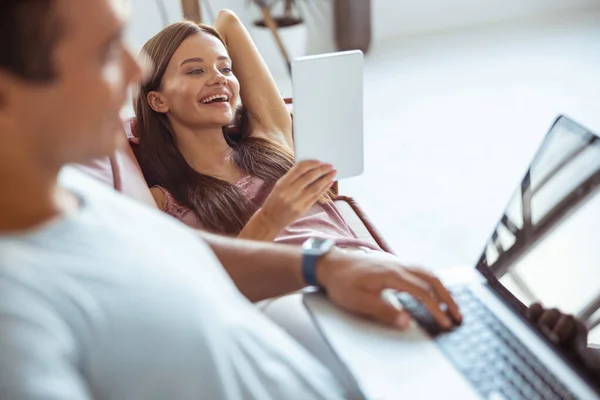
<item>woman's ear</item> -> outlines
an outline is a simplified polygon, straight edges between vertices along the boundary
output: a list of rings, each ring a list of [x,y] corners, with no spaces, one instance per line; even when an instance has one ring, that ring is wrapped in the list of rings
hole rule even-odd
[[[150,91],[147,96],[147,101],[150,107],[156,112],[161,113],[165,113],[169,112],[169,108],[164,98],[159,92],[155,91]]]

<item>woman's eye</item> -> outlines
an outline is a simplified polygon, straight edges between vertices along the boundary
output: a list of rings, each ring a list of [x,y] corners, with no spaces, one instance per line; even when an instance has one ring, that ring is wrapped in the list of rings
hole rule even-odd
[[[226,73],[232,73],[232,68],[228,67],[221,69],[221,72]]]
[[[192,75],[201,74],[203,71],[200,69],[196,69],[194,70],[193,70],[187,73],[190,75]]]

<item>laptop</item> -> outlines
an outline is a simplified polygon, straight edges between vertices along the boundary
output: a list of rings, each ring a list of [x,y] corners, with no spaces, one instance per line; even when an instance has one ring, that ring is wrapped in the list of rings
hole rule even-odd
[[[600,370],[590,367],[585,357],[594,354],[600,358],[600,350],[595,349],[600,342],[600,138],[589,130],[562,115],[553,124],[487,242],[475,268],[448,274],[444,281],[452,291],[464,317],[463,324],[449,332],[441,332],[423,306],[407,294],[396,294],[398,300],[413,316],[416,323],[406,332],[393,331],[345,313],[318,294],[306,295],[304,301],[326,340],[356,378],[367,398],[520,399],[600,399]],[[573,315],[588,328],[587,346],[578,351],[568,351],[552,344],[540,330],[525,317],[525,312],[535,302]]]
[[[332,164],[337,171],[337,180],[361,175],[364,170],[363,107],[363,52],[355,50],[297,58],[291,63],[294,104],[293,126],[294,134],[294,149],[296,161],[315,160]]]

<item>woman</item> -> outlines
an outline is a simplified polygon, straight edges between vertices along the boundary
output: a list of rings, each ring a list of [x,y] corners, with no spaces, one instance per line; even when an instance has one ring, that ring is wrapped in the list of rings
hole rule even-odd
[[[302,162],[294,165],[291,117],[266,66],[246,29],[232,11],[220,11],[214,28],[189,22],[180,22],[170,25],[145,44],[144,50],[154,62],[155,70],[150,80],[141,87],[136,103],[136,112],[140,134],[138,157],[145,177],[160,208],[193,227],[249,239],[299,244],[312,236],[334,239],[339,247],[380,250],[369,243],[359,240],[335,207],[330,189],[336,172],[331,166],[315,161]],[[240,96],[244,107],[235,111]],[[232,120],[239,129],[235,133],[230,126]]]

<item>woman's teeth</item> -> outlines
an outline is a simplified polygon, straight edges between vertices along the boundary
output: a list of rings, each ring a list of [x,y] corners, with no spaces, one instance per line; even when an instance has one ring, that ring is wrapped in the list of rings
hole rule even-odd
[[[202,104],[206,104],[217,100],[225,102],[229,100],[228,96],[224,94],[217,94],[201,100],[201,101]]]

